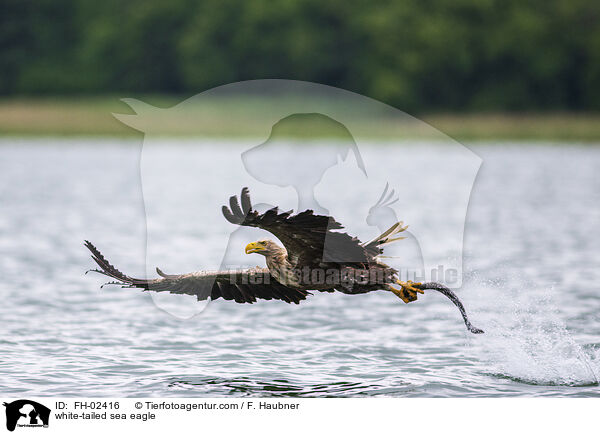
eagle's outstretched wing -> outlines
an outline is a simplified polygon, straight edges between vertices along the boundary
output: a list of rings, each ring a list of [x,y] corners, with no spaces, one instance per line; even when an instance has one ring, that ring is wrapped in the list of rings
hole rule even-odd
[[[226,300],[234,300],[239,303],[254,303],[257,298],[269,300],[273,299],[297,304],[302,300],[306,299],[308,292],[303,290],[287,287],[274,280],[266,268],[255,268],[238,270],[207,272],[199,272],[177,275],[168,275],[156,268],[161,278],[151,279],[137,279],[126,275],[110,264],[93,244],[85,240],[85,246],[92,252],[92,257],[101,269],[92,270],[117,280],[109,283],[121,285],[128,288],[135,287],[151,291],[193,295],[199,300],[216,299],[221,297]]]
[[[299,265],[317,262],[350,263],[365,263],[373,261],[375,256],[381,253],[381,249],[374,245],[366,246],[362,245],[359,239],[342,232],[336,232],[344,227],[331,216],[315,215],[311,209],[292,215],[291,211],[280,213],[277,207],[270,209],[262,214],[252,209],[248,188],[244,187],[240,193],[241,207],[236,195],[230,198],[229,207],[223,206],[222,211],[225,218],[230,222],[237,225],[257,227],[270,232],[278,238],[284,245],[290,258],[298,260]]]

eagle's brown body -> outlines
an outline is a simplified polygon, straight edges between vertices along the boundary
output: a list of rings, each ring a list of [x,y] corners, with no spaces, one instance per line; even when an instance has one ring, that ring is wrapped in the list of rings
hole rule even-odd
[[[258,253],[265,256],[267,268],[272,277],[280,283],[289,287],[307,290],[330,291],[338,291],[348,294],[359,294],[381,289],[386,289],[389,284],[396,283],[396,270],[378,261],[366,262],[359,262],[352,264],[348,263],[341,265],[335,263],[318,261],[310,262],[301,262],[287,253],[286,249],[279,246],[271,240],[262,240],[250,244],[251,249],[260,249],[249,253]]]
[[[280,212],[276,207],[262,214],[252,209],[247,188],[243,189],[241,196],[241,207],[236,196],[231,197],[229,207],[223,207],[223,214],[229,222],[240,225],[257,227],[271,232],[284,244],[283,248],[271,240],[264,240],[252,243],[246,249],[246,253],[258,253],[264,255],[269,272],[278,282],[291,287],[305,290],[338,291],[350,294],[359,294],[381,289],[389,289],[389,285],[397,282],[397,272],[376,258],[383,252],[380,246],[395,240],[392,236],[406,229],[398,222],[388,231],[369,243],[361,243],[359,239],[339,231],[343,226],[330,216],[316,215],[309,209],[293,216],[290,212]]]

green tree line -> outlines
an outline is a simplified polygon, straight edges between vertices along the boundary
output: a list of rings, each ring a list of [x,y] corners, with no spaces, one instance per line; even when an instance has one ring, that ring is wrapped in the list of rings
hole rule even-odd
[[[376,98],[406,110],[600,110],[600,2],[593,0],[289,0],[0,0],[0,96],[120,93],[128,95],[151,93],[194,94],[218,85],[249,79],[278,78],[305,80],[336,86]]]

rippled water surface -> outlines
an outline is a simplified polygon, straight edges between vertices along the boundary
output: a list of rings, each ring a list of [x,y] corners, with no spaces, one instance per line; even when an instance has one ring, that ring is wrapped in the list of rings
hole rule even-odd
[[[482,145],[471,148],[483,161],[472,192],[464,238],[464,286],[457,290],[471,314],[473,323],[487,331],[484,335],[467,334],[455,308],[439,294],[427,294],[408,306],[387,292],[363,295],[317,294],[297,306],[269,300],[246,306],[218,299],[203,310],[170,298],[155,299],[138,290],[109,287],[100,290],[101,276],[83,274],[93,265],[81,242],[90,238],[112,262],[131,275],[145,273],[146,243],[153,258],[165,257],[160,264],[169,273],[214,266],[220,259],[230,228],[218,216],[220,206],[247,181],[228,169],[222,147],[238,145],[222,143],[197,149],[171,143],[163,152],[162,164],[184,160],[189,152],[202,152],[210,162],[211,177],[225,181],[199,185],[179,179],[169,190],[163,209],[180,211],[186,218],[169,228],[148,227],[148,234],[163,234],[148,239],[140,169],[140,143],[111,140],[3,140],[0,145],[0,350],[0,394],[17,397],[30,396],[342,396],[445,397],[517,396],[600,396],[600,205],[600,147],[568,145]],[[401,147],[374,144],[362,152],[371,154],[444,152],[443,148]],[[215,209],[214,217],[198,218],[196,207]],[[162,208],[146,197],[148,210]],[[232,240],[233,251],[244,248]],[[435,184],[435,175],[423,181]],[[377,201],[378,191],[367,200]]]

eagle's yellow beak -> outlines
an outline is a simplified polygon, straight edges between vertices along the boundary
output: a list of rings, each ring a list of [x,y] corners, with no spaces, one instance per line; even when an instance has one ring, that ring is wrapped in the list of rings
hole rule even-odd
[[[246,254],[255,253],[266,250],[266,248],[258,243],[259,242],[253,242],[248,244],[245,248],[245,252]]]

